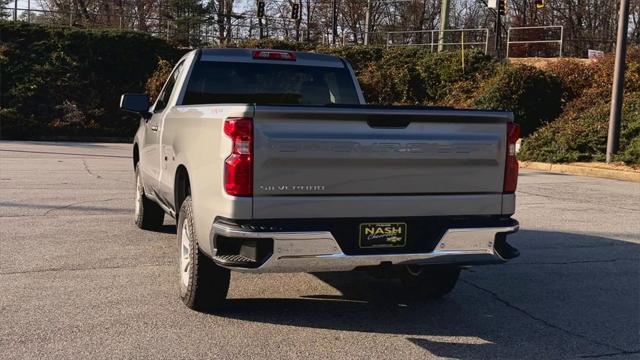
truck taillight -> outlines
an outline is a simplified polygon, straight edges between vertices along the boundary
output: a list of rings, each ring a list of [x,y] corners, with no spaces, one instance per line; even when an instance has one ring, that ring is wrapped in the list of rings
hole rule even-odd
[[[225,159],[224,184],[225,190],[227,194],[235,196],[252,196],[253,164],[253,123],[251,118],[226,118],[224,124],[224,132],[232,141],[232,149],[231,154]]]
[[[516,143],[520,137],[520,126],[510,121],[507,125],[507,141],[506,154],[505,171],[503,191],[505,193],[513,193],[516,191],[518,178],[519,167],[516,155]]]

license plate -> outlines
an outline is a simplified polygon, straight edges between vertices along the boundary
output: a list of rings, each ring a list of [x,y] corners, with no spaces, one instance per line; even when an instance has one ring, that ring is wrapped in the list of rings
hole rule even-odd
[[[362,223],[359,228],[359,245],[361,248],[384,247],[403,247],[406,245],[407,227],[406,223]]]

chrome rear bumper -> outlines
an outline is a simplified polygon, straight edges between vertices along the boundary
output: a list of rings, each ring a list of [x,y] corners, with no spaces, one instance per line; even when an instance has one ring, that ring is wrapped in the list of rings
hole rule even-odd
[[[435,264],[450,264],[465,265],[501,263],[505,261],[496,250],[495,245],[496,235],[518,232],[518,224],[502,227],[448,229],[442,237],[433,251],[428,253],[360,255],[346,255],[330,232],[262,232],[248,231],[225,224],[214,223],[211,232],[211,241],[217,235],[232,238],[273,239],[273,254],[258,267],[248,267],[228,266],[216,261],[220,265],[236,271],[256,273],[342,271],[352,270],[358,267],[375,266],[385,263],[397,265],[402,264],[424,265]],[[213,257],[215,262],[216,256],[214,252]]]

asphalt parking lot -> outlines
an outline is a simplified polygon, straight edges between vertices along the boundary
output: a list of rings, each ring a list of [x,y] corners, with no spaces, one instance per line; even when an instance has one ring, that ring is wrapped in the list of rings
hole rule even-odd
[[[138,231],[133,222],[133,175],[128,144],[91,144],[0,142],[0,357],[4,359],[65,358],[289,358],[393,359],[443,357],[468,359],[503,358],[511,359],[640,358],[640,184],[619,181],[532,172],[521,172],[516,218],[521,222],[521,231],[510,239],[523,256],[505,265],[474,267],[464,272],[456,289],[445,299],[421,304],[409,299],[396,281],[373,279],[362,273],[233,275],[227,308],[220,316],[194,312],[183,306],[177,296],[178,277],[174,259],[177,253],[174,221],[166,220],[162,232]]]

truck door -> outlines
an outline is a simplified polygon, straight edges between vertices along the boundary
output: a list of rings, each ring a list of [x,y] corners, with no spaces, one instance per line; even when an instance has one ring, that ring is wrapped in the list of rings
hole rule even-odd
[[[162,158],[160,143],[162,122],[170,107],[169,102],[184,63],[182,62],[176,66],[166,82],[155,103],[152,109],[152,115],[150,119],[146,121],[145,128],[144,144],[141,153],[143,183],[145,184],[145,189],[153,193],[157,196],[157,191],[161,168]]]

